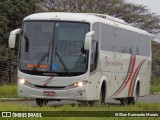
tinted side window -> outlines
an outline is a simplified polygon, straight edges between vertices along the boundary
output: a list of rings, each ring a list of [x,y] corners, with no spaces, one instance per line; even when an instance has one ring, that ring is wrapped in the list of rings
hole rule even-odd
[[[98,52],[98,42],[94,40],[92,40],[91,53],[91,59],[90,72],[94,71],[94,69],[95,71],[97,66]]]
[[[112,26],[108,25],[102,23],[101,26],[101,49],[103,50],[117,52],[130,54],[134,54],[144,56],[150,56],[150,37],[145,35],[128,30]]]
[[[124,35],[122,34],[123,30],[122,32],[121,29],[117,27],[107,25],[103,24],[101,24],[101,49],[104,50],[116,52],[124,52]]]
[[[92,29],[94,32],[95,30],[95,33],[93,37],[93,40],[99,41],[99,23],[94,23]]]

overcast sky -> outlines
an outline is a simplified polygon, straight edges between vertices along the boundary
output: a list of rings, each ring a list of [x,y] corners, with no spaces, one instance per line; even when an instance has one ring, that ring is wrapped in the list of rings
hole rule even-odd
[[[159,15],[160,15],[160,0],[124,0],[127,2],[131,2],[137,4],[141,4],[145,6],[147,6],[148,9],[150,9],[150,11]]]
[[[147,6],[147,8],[151,11],[149,12],[157,13],[155,14],[160,15],[160,0],[125,0],[126,2],[130,2],[136,4],[143,4],[141,5]],[[158,40],[159,38],[159,43],[160,41],[160,34],[159,34],[155,36]]]

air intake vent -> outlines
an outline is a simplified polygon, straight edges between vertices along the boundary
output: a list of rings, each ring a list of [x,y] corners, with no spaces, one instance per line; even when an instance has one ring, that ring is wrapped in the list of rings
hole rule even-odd
[[[42,88],[55,89],[63,89],[67,86],[46,86],[34,85],[34,86],[38,88]]]

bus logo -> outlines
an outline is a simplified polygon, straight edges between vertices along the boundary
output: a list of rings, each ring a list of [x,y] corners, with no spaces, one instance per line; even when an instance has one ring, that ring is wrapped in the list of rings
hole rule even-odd
[[[57,71],[59,66],[58,64],[53,64],[52,66],[52,70]]]

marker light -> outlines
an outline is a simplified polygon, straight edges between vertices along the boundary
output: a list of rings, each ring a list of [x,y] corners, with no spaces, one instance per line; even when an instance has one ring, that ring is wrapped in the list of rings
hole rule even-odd
[[[71,88],[81,87],[87,83],[89,82],[86,80],[78,82],[77,82],[70,85],[68,86]]]

